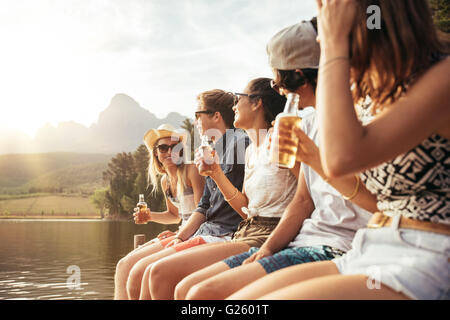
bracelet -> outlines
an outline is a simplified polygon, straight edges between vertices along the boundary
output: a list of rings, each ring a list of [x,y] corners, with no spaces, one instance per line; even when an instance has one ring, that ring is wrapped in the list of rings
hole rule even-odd
[[[181,242],[185,242],[184,241],[181,237],[177,236],[176,236],[174,240],[177,239],[181,240]]]
[[[235,192],[233,196],[232,197],[228,199],[224,197],[224,200],[228,202],[233,200],[238,194],[238,190],[239,189],[235,188]]]
[[[323,64],[319,66],[319,70],[325,66],[336,60],[345,59],[345,60],[349,60],[349,57],[345,56],[338,56],[333,58],[332,58],[323,63]]]
[[[346,200],[350,200],[354,198],[357,194],[359,190],[360,183],[360,179],[359,175],[355,175],[356,183],[356,184],[355,188],[353,192],[350,196],[346,196],[342,195],[343,199]]]

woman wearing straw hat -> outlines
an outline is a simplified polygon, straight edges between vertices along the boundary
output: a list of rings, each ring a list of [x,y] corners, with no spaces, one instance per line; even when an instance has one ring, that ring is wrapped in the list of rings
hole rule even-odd
[[[184,142],[184,136],[178,132],[169,124],[164,124],[155,129],[149,130],[144,137],[144,142],[150,152],[149,179],[153,186],[153,192],[162,188],[165,195],[167,211],[161,212],[153,212],[147,209],[145,217],[141,218],[134,214],[136,223],[146,223],[150,221],[165,224],[175,224],[181,221],[181,225],[185,224],[202,196],[205,181],[203,177],[199,175],[195,165],[186,163],[183,158]],[[115,283],[115,299],[139,298],[140,286],[133,283],[139,284],[146,266],[145,258],[162,250],[176,237],[176,233],[167,230],[158,235],[159,236],[131,252],[119,261],[116,268]],[[161,185],[158,181],[158,176],[161,176]]]

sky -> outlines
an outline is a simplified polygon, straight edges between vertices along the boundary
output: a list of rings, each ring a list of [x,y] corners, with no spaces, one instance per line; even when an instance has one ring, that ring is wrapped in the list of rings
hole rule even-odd
[[[120,92],[129,95],[144,108],[163,118],[168,112],[177,112],[191,117],[196,106],[196,96],[200,92],[216,88],[237,92],[241,91],[252,78],[272,76],[265,49],[268,40],[278,31],[285,27],[313,17],[316,13],[315,0],[106,0],[0,0],[0,129],[9,128],[21,130],[31,136],[40,128],[49,123],[55,126],[60,122],[74,121],[88,127],[97,121],[99,113],[105,109],[114,95]]]

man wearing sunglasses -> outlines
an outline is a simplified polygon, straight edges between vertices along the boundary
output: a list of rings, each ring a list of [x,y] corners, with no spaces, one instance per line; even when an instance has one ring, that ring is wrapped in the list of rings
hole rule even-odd
[[[233,109],[235,96],[222,90],[216,89],[200,93],[197,98],[198,104],[195,114],[195,124],[201,136],[205,136],[213,142],[215,151],[221,167],[226,176],[238,190],[242,190],[244,176],[245,150],[250,141],[247,135],[241,130],[234,130],[234,114]],[[229,240],[237,228],[242,219],[225,200],[221,192],[212,178],[207,176],[203,195],[195,211],[188,222],[178,233],[177,237],[171,245],[178,251],[200,244],[211,242],[217,242]]]

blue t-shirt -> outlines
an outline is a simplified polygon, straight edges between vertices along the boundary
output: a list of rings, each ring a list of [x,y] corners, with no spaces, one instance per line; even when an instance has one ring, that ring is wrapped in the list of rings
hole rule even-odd
[[[195,211],[202,213],[206,216],[206,220],[198,229],[194,236],[204,235],[217,236],[231,236],[237,229],[239,224],[243,219],[225,200],[220,190],[212,178],[211,179],[208,175],[202,197]],[[220,165],[225,175],[236,188],[241,192],[243,187],[245,164],[245,150],[250,143],[248,136],[242,130],[227,129],[226,133],[215,143],[214,147],[220,159]]]

